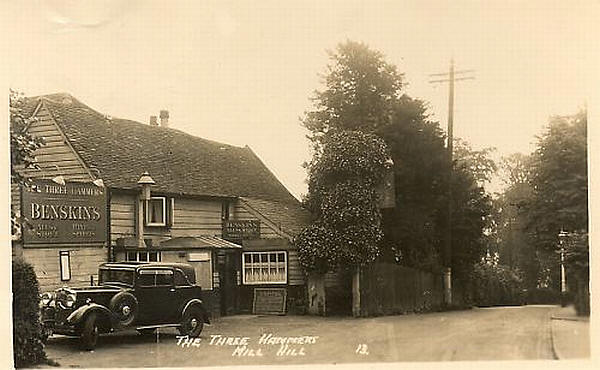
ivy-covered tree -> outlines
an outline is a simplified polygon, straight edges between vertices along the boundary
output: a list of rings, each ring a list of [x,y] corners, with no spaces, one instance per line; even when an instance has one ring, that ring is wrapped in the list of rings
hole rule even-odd
[[[378,206],[379,202],[378,195],[375,189],[380,184],[389,165],[388,161],[389,157],[385,143],[375,135],[352,131],[333,131],[326,134],[321,140],[320,150],[308,166],[309,178],[309,193],[305,202],[316,217],[315,223],[302,231],[295,240],[295,244],[298,248],[300,261],[306,270],[322,273],[336,269],[338,265],[363,265],[373,261],[379,256],[379,244],[382,238],[381,223],[381,213]]]

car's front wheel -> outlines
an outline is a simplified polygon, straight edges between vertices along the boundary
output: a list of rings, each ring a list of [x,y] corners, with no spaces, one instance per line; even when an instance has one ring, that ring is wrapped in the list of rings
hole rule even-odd
[[[201,309],[197,307],[191,307],[184,313],[180,327],[179,331],[182,335],[186,335],[193,338],[198,337],[201,333],[203,329],[204,321],[204,315]]]
[[[82,326],[81,330],[80,339],[80,343],[83,349],[88,350],[92,350],[96,347],[99,335],[99,331],[97,323],[96,314],[91,312],[85,319]]]

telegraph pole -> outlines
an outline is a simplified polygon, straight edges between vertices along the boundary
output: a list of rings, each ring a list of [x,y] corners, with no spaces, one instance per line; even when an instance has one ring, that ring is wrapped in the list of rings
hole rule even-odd
[[[448,111],[447,144],[447,149],[448,171],[446,175],[448,188],[447,189],[448,200],[447,205],[447,223],[443,254],[444,270],[443,283],[444,281],[444,302],[449,306],[452,302],[452,273],[451,269],[452,243],[452,179],[453,157],[453,126],[454,104],[454,89],[455,81],[461,80],[474,79],[474,76],[460,76],[460,75],[473,72],[473,70],[467,70],[455,71],[454,66],[454,60],[451,59],[448,73],[442,73],[430,74],[430,76],[446,76],[449,78],[429,81],[431,83],[441,83],[448,82],[449,86]],[[456,77],[457,73],[460,77]]]

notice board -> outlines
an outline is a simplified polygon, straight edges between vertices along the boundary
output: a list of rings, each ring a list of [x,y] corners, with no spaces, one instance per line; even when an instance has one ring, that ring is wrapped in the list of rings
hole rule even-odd
[[[286,311],[286,306],[287,290],[284,288],[254,288],[253,313],[256,314],[275,314],[284,315]]]

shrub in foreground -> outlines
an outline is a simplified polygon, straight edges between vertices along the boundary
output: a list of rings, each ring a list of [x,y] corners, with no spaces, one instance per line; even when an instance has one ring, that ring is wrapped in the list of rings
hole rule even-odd
[[[47,363],[47,358],[44,349],[41,333],[41,326],[39,318],[39,287],[33,267],[22,259],[14,259],[12,265],[13,320],[13,344],[15,367],[25,367],[41,363]]]

